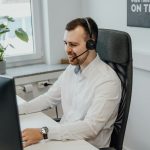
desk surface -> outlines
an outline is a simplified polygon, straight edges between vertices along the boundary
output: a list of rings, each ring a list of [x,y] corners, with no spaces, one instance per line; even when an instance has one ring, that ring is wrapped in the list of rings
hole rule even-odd
[[[40,142],[40,143],[32,145],[28,147],[24,148],[24,150],[61,150],[59,149],[64,150],[99,150],[87,142],[83,140],[69,141],[47,141],[44,140]],[[21,115],[19,116],[20,120],[21,131],[22,130],[26,128],[30,128],[35,127],[35,128],[45,126],[49,124],[57,126],[59,124],[53,120],[49,117],[43,113],[41,112],[37,112],[39,113],[34,113],[26,115]],[[21,98],[17,97],[18,103],[18,105],[24,102]]]
[[[77,141],[63,141],[65,142],[61,141],[49,141],[45,143],[43,143],[32,145],[30,147],[26,147],[24,150],[99,150],[87,142],[83,140],[79,140]]]

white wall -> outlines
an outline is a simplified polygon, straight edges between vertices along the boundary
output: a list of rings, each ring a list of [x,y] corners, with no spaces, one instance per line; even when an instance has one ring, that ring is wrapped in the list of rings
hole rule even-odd
[[[82,15],[85,16],[89,16],[93,17],[98,24],[100,29],[101,28],[108,28],[127,31],[131,36],[132,40],[133,47],[133,61],[134,65],[133,86],[133,90],[131,106],[129,117],[124,144],[125,147],[130,150],[150,150],[150,141],[149,143],[150,135],[150,116],[149,118],[150,110],[149,108],[150,104],[150,100],[149,102],[150,94],[149,90],[150,88],[150,44],[149,40],[150,30],[149,28],[147,28],[127,27],[127,0],[113,0],[109,1],[105,0],[82,0]]]
[[[45,30],[44,32],[46,33],[45,40],[47,47],[45,48],[47,52],[46,53],[47,55],[46,60],[48,64],[55,64],[59,63],[61,58],[66,57],[66,55],[64,49],[63,36],[65,28],[66,23],[71,20],[81,15],[81,1],[79,0],[43,0],[44,2],[43,9],[44,7],[44,14],[43,16],[46,23],[44,24]]]
[[[83,16],[90,16],[94,18],[98,24],[99,26],[99,28],[107,28],[118,29],[123,30],[129,32],[132,37],[133,45],[133,51],[136,52],[147,53],[150,55],[150,50],[149,38],[150,32],[149,28],[143,28],[131,27],[127,27],[127,0],[113,0],[109,1],[105,0],[82,0],[82,12]]]
[[[150,116],[149,118],[150,110],[149,108],[150,104],[150,100],[149,102],[150,96],[150,90],[149,92],[150,86],[150,72],[138,69],[134,69],[133,87],[133,91],[131,104],[130,113],[127,126],[126,134],[125,138],[124,145],[131,150],[150,150]]]

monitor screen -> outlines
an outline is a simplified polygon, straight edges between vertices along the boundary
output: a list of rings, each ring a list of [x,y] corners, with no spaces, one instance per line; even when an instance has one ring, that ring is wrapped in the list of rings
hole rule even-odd
[[[23,150],[22,145],[21,139],[21,135],[19,121],[18,111],[17,107],[16,94],[15,90],[14,79],[12,78],[1,76],[0,77],[0,150]]]

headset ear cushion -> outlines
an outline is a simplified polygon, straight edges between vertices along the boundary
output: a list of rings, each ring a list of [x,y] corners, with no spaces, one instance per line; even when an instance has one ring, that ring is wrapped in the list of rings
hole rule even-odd
[[[86,46],[87,50],[91,50],[96,49],[96,44],[94,40],[91,39],[86,42]]]

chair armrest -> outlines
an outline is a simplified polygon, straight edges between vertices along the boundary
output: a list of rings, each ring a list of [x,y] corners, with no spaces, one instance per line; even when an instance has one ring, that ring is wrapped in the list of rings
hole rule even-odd
[[[98,150],[116,150],[116,149],[111,147],[107,147],[105,148],[101,148]]]

